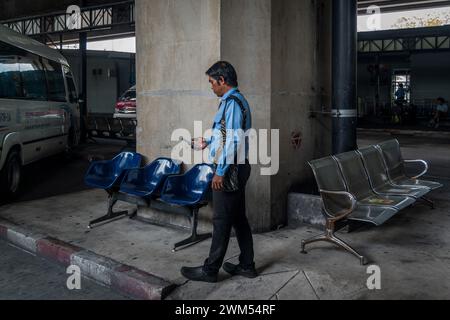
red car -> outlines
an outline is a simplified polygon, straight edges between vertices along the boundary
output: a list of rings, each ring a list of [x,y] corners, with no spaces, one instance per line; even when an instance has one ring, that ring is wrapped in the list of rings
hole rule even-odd
[[[134,86],[125,92],[119,99],[119,100],[116,104],[115,112],[117,113],[124,114],[135,114],[136,112],[136,87]]]

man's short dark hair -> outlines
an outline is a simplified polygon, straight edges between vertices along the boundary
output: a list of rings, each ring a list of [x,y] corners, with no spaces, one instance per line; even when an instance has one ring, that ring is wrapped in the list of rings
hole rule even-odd
[[[446,101],[443,97],[439,97],[438,99],[437,97],[437,101],[443,103],[447,102]]]
[[[225,61],[220,61],[216,63],[206,72],[207,75],[211,77],[217,81],[219,81],[222,76],[225,82],[225,83],[233,87],[238,87],[237,73],[236,72],[233,66],[229,63]]]

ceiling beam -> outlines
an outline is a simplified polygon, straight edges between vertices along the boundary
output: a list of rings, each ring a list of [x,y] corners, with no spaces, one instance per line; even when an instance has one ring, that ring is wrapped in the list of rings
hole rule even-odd
[[[368,7],[374,5],[379,6],[382,12],[388,12],[403,11],[417,9],[423,9],[440,7],[445,6],[450,6],[450,0],[358,0],[358,13],[362,14],[366,13]]]

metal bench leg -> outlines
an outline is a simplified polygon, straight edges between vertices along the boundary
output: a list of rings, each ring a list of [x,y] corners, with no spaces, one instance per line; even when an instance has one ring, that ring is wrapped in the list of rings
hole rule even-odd
[[[327,225],[325,233],[306,240],[302,240],[301,245],[301,253],[306,254],[308,253],[305,249],[306,245],[318,242],[322,242],[322,241],[331,243],[336,245],[342,248],[352,254],[356,256],[360,261],[361,265],[365,265],[367,263],[367,259],[361,255],[349,245],[345,242],[338,238],[334,234],[335,226],[334,222],[327,221]]]
[[[360,260],[360,264],[363,265],[364,265],[368,262],[367,261],[365,257],[361,255],[349,245],[344,241],[332,235],[332,236],[328,241],[342,248],[355,256]]]
[[[421,197],[420,199],[430,206],[433,209],[435,209],[435,205],[434,201],[433,201],[429,199],[424,196],[425,197]]]
[[[104,224],[115,221],[128,215],[128,211],[125,211],[113,212],[113,207],[116,203],[118,201],[116,192],[109,195],[108,204],[108,211],[106,215],[90,222],[88,226],[88,229],[92,229],[97,226],[101,224],[103,225]]]
[[[208,239],[212,237],[212,233],[200,235],[198,233],[197,235],[198,217],[199,208],[194,208],[196,209],[192,209],[191,224],[191,236],[188,238],[182,241],[175,244],[174,247],[173,252],[175,252],[179,251],[179,248],[188,246],[193,245]]]

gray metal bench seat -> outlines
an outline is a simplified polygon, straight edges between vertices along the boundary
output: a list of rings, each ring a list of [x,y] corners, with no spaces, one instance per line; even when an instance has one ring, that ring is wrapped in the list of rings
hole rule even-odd
[[[372,188],[375,193],[382,196],[391,195],[396,195],[412,197],[416,199],[424,199],[427,203],[428,200],[424,198],[431,190],[430,188],[426,187],[400,186],[394,184],[389,180],[382,154],[379,151],[374,145],[370,147],[364,148],[357,151],[361,157]]]
[[[417,201],[412,197],[396,195],[377,195],[372,189],[361,158],[359,154],[355,151],[342,154],[333,157],[337,161],[346,185],[348,193],[349,192],[356,197],[358,204],[365,206],[374,206],[391,207],[398,210],[406,209]]]
[[[336,227],[336,223],[344,220],[366,222],[378,226],[383,224],[398,212],[397,208],[382,206],[367,206],[359,204],[354,196],[347,191],[346,185],[337,163],[333,157],[322,158],[309,163],[312,169],[318,185],[324,204],[324,212],[327,223],[325,233],[307,240],[302,241],[302,252],[306,253],[305,249],[306,245],[320,241],[324,241],[332,243],[342,248],[351,253],[360,259],[361,265],[366,263],[365,257],[360,254],[345,242],[335,236]]]
[[[427,172],[428,166],[423,160],[403,161],[399,144],[396,139],[383,144],[309,162],[312,169],[322,197],[326,222],[326,228],[325,233],[302,241],[302,252],[305,253],[305,245],[321,241],[330,242],[343,248],[360,259],[361,264],[365,264],[366,259],[347,244],[335,236],[336,226],[338,222],[358,221],[368,223],[377,226],[381,226],[400,211],[412,205],[418,200],[424,200],[433,205],[432,201],[425,198],[428,193],[443,185],[437,182],[420,180],[419,178]],[[425,171],[417,177],[412,178],[406,177],[404,163],[412,163],[418,162],[425,165]]]
[[[398,140],[392,140],[379,144],[377,147],[382,154],[387,169],[388,177],[393,184],[398,186],[402,186],[425,187],[434,190],[441,188],[443,185],[437,182],[419,179],[422,177],[428,172],[428,164],[422,160],[404,160],[403,158]],[[424,165],[424,171],[415,177],[408,177],[405,170],[405,164],[410,164],[413,163],[418,163]]]
[[[375,206],[366,206],[359,204],[348,219],[348,220],[362,222],[371,224],[377,227],[381,226],[397,214],[399,210],[391,207]]]

